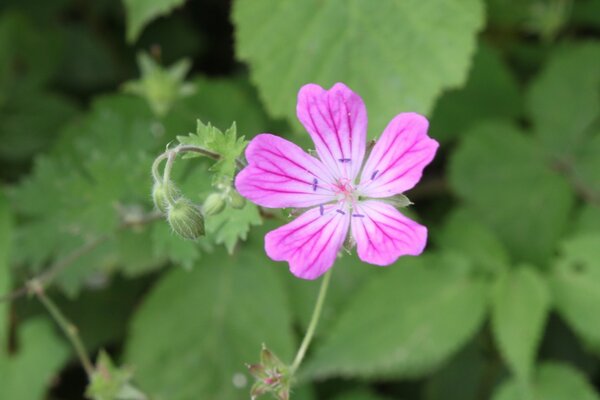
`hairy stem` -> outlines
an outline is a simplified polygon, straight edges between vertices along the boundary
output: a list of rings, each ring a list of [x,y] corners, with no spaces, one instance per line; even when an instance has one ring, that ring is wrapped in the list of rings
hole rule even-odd
[[[93,365],[88,355],[84,345],[79,336],[77,327],[69,321],[57,306],[45,293],[43,286],[37,281],[34,280],[29,282],[28,286],[31,293],[35,295],[45,307],[55,321],[63,331],[71,343],[76,352],[85,371],[90,379],[94,371]]]
[[[321,285],[313,313],[306,333],[292,365],[291,370],[292,375],[295,373],[302,362],[306,352],[312,340],[321,315],[329,285],[333,268],[330,268],[324,276]]]

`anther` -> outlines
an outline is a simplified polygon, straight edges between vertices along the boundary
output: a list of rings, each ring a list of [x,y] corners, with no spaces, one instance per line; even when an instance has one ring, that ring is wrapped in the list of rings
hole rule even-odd
[[[320,214],[322,217],[324,214],[324,206],[322,205],[319,206]]]
[[[315,178],[313,178],[312,187],[313,191],[316,191],[317,190],[318,180]]]
[[[345,215],[345,212],[339,209],[336,209],[336,213],[337,212],[342,215]]]
[[[355,217],[359,217],[362,218],[366,216],[362,214],[354,214],[351,216]]]
[[[374,180],[379,171],[377,170],[375,170],[372,174],[371,176],[371,180]]]
[[[349,158],[342,158],[338,159],[338,160],[343,163],[347,163],[351,162],[351,159]]]

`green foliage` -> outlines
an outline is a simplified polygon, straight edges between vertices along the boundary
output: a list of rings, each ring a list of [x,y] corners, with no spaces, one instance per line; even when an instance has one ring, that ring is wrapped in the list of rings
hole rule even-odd
[[[462,1],[446,0],[433,3],[416,0],[408,1],[382,0],[374,7],[371,1],[363,0],[321,2],[317,0],[298,2],[291,0],[238,0],[234,3],[233,18],[236,28],[236,50],[239,57],[249,63],[251,75],[259,90],[267,108],[273,115],[295,121],[295,106],[296,94],[302,85],[311,81],[328,87],[341,80],[362,95],[370,111],[369,117],[372,136],[378,135],[393,116],[404,110],[426,113],[432,109],[434,101],[444,89],[460,86],[465,80],[466,74],[475,45],[475,35],[483,24],[483,7],[479,0]]]
[[[540,366],[536,374],[532,397],[528,397],[523,392],[523,388],[516,382],[511,380],[502,385],[494,396],[492,400],[524,400],[528,398],[551,400],[569,400],[573,399],[584,400],[596,400],[599,398],[594,389],[581,373],[569,366],[555,363],[545,363]]]
[[[158,17],[168,14],[175,8],[184,4],[186,0],[123,0],[127,16],[127,40],[130,42],[134,42],[138,37],[146,25]]]
[[[404,259],[394,268],[381,272],[352,297],[306,367],[306,375],[321,378],[331,376],[358,377],[390,376],[417,377],[429,372],[438,366],[469,340],[482,323],[487,309],[486,284],[469,276],[468,267],[463,259],[454,257],[432,257],[422,256],[415,259]]]
[[[487,123],[476,127],[466,136],[452,158],[449,172],[452,187],[471,209],[476,217],[487,223],[502,240],[515,260],[529,262],[542,265],[546,263],[553,252],[558,240],[566,228],[573,203],[573,197],[565,180],[551,169],[542,151],[537,147],[535,142],[511,125],[504,123]],[[541,208],[544,212],[538,213]]]
[[[0,289],[1,293],[7,293],[11,288],[10,265],[11,246],[12,248],[13,224],[12,217],[8,201],[0,190]],[[6,304],[0,304],[0,355],[4,356],[4,352],[8,344],[9,327],[7,323],[9,315],[8,316],[9,308]]]
[[[93,375],[92,375],[90,383],[86,391],[86,395],[94,400],[147,400],[147,397],[130,383],[133,374],[130,370],[116,367],[107,352],[101,351],[98,357]]]
[[[278,269],[259,252],[243,250],[230,257],[220,251],[204,258],[203,266],[189,272],[180,270],[172,271],[156,286],[145,301],[134,319],[128,344],[126,361],[136,366],[136,377],[141,386],[153,397],[185,400],[202,398],[235,400],[247,399],[251,382],[243,364],[255,362],[261,343],[265,343],[284,360],[289,360],[292,355],[294,341],[292,336],[290,315],[283,287],[277,275]]]
[[[562,254],[553,266],[552,285],[552,290],[556,307],[561,315],[584,341],[600,350],[600,322],[597,317],[597,306],[600,299],[600,233],[593,234],[582,234],[565,242],[562,247]]]
[[[235,209],[231,207],[227,207],[225,211],[217,215],[212,216],[207,219],[206,226],[207,232],[212,238],[216,244],[224,244],[229,254],[233,253],[235,245],[240,241],[246,240],[251,227],[263,223],[259,214],[258,209],[254,204],[248,202],[242,209]]]
[[[550,305],[550,297],[546,282],[534,269],[527,266],[522,267],[508,272],[497,281],[492,298],[492,325],[495,338],[502,355],[512,372],[519,381],[527,383],[532,377],[536,352],[541,340]]]

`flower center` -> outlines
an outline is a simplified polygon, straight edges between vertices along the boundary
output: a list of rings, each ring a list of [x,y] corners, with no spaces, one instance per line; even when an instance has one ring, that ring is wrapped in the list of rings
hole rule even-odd
[[[350,179],[345,178],[341,178],[333,185],[333,191],[339,196],[341,201],[346,201],[351,203],[354,202],[354,192],[355,188],[354,188]]]

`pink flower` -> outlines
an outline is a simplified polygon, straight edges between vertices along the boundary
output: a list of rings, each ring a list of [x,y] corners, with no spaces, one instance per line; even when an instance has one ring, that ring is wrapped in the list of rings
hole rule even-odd
[[[400,113],[389,123],[365,162],[367,115],[365,105],[361,98],[342,83],[337,83],[328,91],[315,84],[306,84],[298,93],[297,115],[313,140],[319,158],[313,157],[293,143],[272,134],[259,134],[249,144],[245,152],[249,165],[238,174],[235,183],[237,190],[245,197],[259,205],[271,208],[307,208],[305,212],[291,222],[267,234],[265,238],[265,251],[275,261],[288,261],[292,274],[305,279],[315,279],[331,268],[350,230],[360,259],[365,262],[386,267],[404,255],[419,255],[425,248],[428,229],[403,215],[383,199],[402,193],[412,188],[421,178],[423,169],[431,162],[439,145],[427,135],[428,121],[421,115],[414,113]]]

